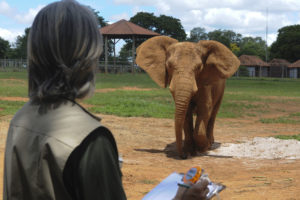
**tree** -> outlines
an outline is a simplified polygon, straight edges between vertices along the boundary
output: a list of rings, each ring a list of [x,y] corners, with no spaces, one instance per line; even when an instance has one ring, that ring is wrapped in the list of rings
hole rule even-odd
[[[149,30],[156,32],[162,35],[165,35],[171,37],[180,41],[182,41],[186,39],[186,34],[181,23],[179,19],[169,16],[164,15],[160,15],[159,17],[154,16],[154,13],[140,12],[134,16],[130,18],[130,22],[131,22]]]
[[[243,37],[240,46],[240,50],[239,55],[244,55],[242,54],[249,55],[255,55],[259,57],[264,60],[265,60],[266,54],[266,42],[260,37],[254,37],[256,38],[250,37]]]
[[[240,46],[241,41],[242,39],[242,35],[238,33],[236,33],[230,30],[219,30],[212,31],[208,33],[208,36],[209,40],[214,40],[219,42],[223,44],[229,48],[230,48],[230,44],[234,43],[238,45],[236,46]]]
[[[192,29],[190,33],[190,38],[189,36],[188,41],[195,42],[197,42],[201,40],[208,40],[208,35],[205,31],[205,28],[197,27],[196,27]]]
[[[131,22],[137,25],[152,31],[157,32],[157,17],[155,17],[153,13],[142,12],[138,12],[136,15],[130,18],[130,22]]]
[[[9,42],[0,37],[0,59],[6,58],[7,55],[10,48]]]
[[[16,41],[13,45],[13,47],[9,49],[7,58],[18,59],[26,59],[27,57],[27,42],[30,30],[30,28],[26,28],[25,31],[24,35],[18,36],[17,37]]]
[[[274,58],[280,58],[285,59],[291,62],[294,62],[300,59],[300,25],[294,25],[290,26],[286,26],[278,30],[278,34],[277,39],[271,46],[271,57]]]
[[[107,21],[105,21],[105,20],[101,15],[100,17],[100,12],[96,10],[91,7],[88,6],[94,14],[95,15],[98,22],[100,26],[100,27],[104,27],[104,26],[108,25]]]
[[[162,35],[165,35],[171,37],[180,41],[184,41],[186,38],[186,34],[181,24],[180,20],[173,17],[164,15],[160,15],[159,17],[155,17],[153,13],[142,12],[138,12],[136,15],[130,18],[130,22],[131,22],[144,28],[158,33]],[[127,43],[121,48],[119,59],[126,60],[130,59],[128,52],[131,52],[132,46],[132,40],[128,39],[124,41]],[[141,38],[136,40],[136,44],[135,45],[136,47],[146,40]]]
[[[179,19],[169,16],[164,15],[160,15],[157,19],[156,21],[157,27],[156,32],[160,33],[161,35],[165,35],[171,37],[180,41],[182,41],[186,39],[186,34],[181,23]]]

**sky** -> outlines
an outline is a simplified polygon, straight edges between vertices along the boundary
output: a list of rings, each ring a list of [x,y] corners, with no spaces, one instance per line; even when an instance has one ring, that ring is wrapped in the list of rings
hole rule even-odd
[[[206,32],[212,31],[218,29],[222,29],[231,30],[244,36],[250,36],[254,37],[259,36],[268,41],[269,47],[276,39],[278,29],[284,26],[291,25],[300,24],[300,0],[78,0],[81,4],[88,5],[98,11],[103,18],[110,23],[123,19],[128,20],[138,12],[150,12],[157,16],[162,14],[180,19],[183,26],[187,34],[195,27],[200,27],[205,28]],[[54,1],[50,0],[22,0],[0,0],[0,37],[13,43],[18,35],[23,35],[25,28],[30,27],[35,16],[41,8]],[[268,34],[266,38],[266,27],[268,24]]]

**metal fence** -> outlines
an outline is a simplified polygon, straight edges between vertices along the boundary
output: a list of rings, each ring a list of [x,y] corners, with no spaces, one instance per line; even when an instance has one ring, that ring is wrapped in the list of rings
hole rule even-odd
[[[139,73],[144,71],[140,68],[140,67],[135,64],[134,66],[129,62],[122,62],[118,61],[116,62],[110,61],[112,62],[108,62],[107,68],[107,72],[110,73]],[[0,71],[19,71],[26,70],[27,66],[27,60],[23,59],[0,59]],[[98,70],[98,72],[105,72],[105,63],[104,61],[100,61],[97,68]]]
[[[17,71],[21,71],[27,68],[27,60],[23,59],[0,59],[0,70],[3,71],[12,71],[10,70]]]

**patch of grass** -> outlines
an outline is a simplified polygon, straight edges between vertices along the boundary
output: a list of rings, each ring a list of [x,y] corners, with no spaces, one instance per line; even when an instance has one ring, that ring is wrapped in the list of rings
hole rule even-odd
[[[0,79],[19,79],[28,81],[27,80],[27,76],[28,78],[27,72],[25,69],[24,71],[16,72],[10,71],[6,72],[0,71]]]
[[[174,103],[170,93],[162,89],[161,90],[147,91],[129,91],[119,90],[107,93],[96,93],[93,98],[84,101],[89,104],[94,105],[94,107],[88,108],[91,112],[99,113],[112,114],[120,116],[128,117],[135,116],[147,117],[166,118],[174,118]]]
[[[291,124],[295,124],[300,123],[300,120],[296,120],[288,117],[280,117],[276,118],[263,118],[259,120],[260,122],[268,124],[273,123]]]
[[[26,102],[10,101],[6,101],[0,100],[0,116],[10,115],[14,115],[25,103]]]
[[[277,118],[264,118],[260,119],[260,122],[265,123],[276,123],[291,124],[295,124],[300,123],[300,112],[296,112],[298,113],[292,113],[286,116],[282,116]]]
[[[175,108],[173,99],[168,89],[162,89],[146,74],[96,74],[96,89],[111,88],[133,87],[144,88],[152,88],[156,90],[148,91],[123,91],[119,90],[105,93],[96,93],[93,98],[83,101],[87,103],[95,106],[88,109],[92,112],[103,113],[124,116],[135,116],[165,118],[173,118]],[[293,101],[293,104],[300,104],[300,80],[296,79],[252,78],[236,78],[234,77],[227,80],[224,98],[217,117],[226,118],[234,118],[248,116],[259,116],[259,113],[272,112],[268,103],[281,103],[281,101],[287,104]],[[27,72],[0,72],[0,96],[5,96],[14,97],[12,96],[26,97],[28,92],[27,79]],[[286,112],[287,116],[276,119],[260,119],[264,123],[299,123],[300,112],[294,113]],[[9,104],[9,101],[2,101],[2,104]],[[275,109],[281,109],[284,113],[284,107]],[[6,105],[0,105],[0,107],[6,107]],[[6,111],[9,113],[15,113],[12,111]],[[287,98],[279,98],[281,97],[289,97]],[[0,112],[3,113],[5,109]]]
[[[226,87],[226,91],[231,92],[238,93],[242,93],[253,96],[283,96],[296,97],[300,97],[300,80],[298,79],[291,79],[269,78],[237,78],[233,77],[233,78],[227,80]]]
[[[300,117],[300,112],[296,112],[298,113],[293,113],[288,116],[292,117]]]
[[[28,95],[28,88],[26,80],[18,79],[0,79],[0,96],[5,96],[10,97],[14,96],[21,97],[27,97]]]
[[[97,89],[108,88],[112,88],[131,87],[150,88],[159,88],[159,86],[153,81],[151,79],[147,74],[101,74],[97,74],[96,77],[96,87]]]
[[[256,105],[249,103],[234,102],[227,99],[224,99],[221,105],[220,109],[218,113],[218,117],[223,118],[235,118],[242,117],[249,114],[254,115],[256,115],[252,112],[258,112],[260,111],[265,107],[261,105]]]
[[[286,140],[290,139],[294,139],[300,141],[300,134],[296,134],[298,135],[280,135],[274,136],[275,138],[280,139]]]

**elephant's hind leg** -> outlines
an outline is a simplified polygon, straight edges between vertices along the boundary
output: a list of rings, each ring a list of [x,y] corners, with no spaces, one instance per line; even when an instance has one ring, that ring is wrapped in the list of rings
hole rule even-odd
[[[210,144],[210,148],[211,148],[214,142],[214,133],[213,135],[215,121],[216,117],[222,101],[222,98],[223,94],[215,105],[212,112],[211,116],[208,122],[206,135],[207,135],[208,140]]]

